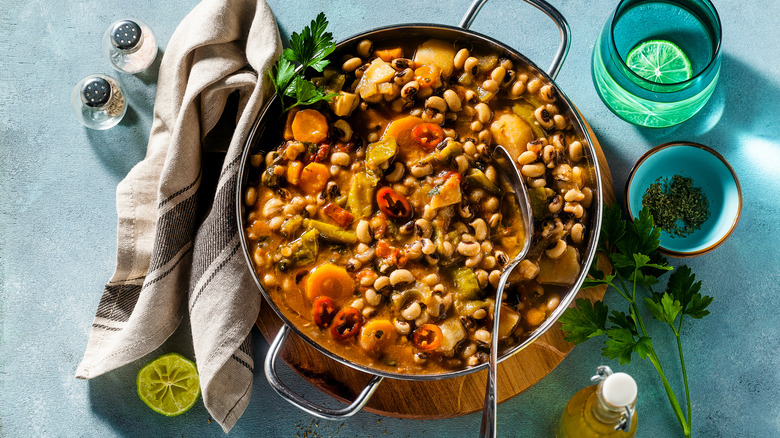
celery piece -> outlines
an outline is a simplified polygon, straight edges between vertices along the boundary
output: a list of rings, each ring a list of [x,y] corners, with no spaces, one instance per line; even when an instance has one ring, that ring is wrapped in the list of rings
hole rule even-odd
[[[528,190],[530,205],[531,203],[532,214],[535,220],[545,219],[551,214],[548,207],[546,191],[544,187],[535,187]]]
[[[293,266],[304,266],[313,263],[316,259],[318,252],[318,246],[317,239],[320,233],[317,229],[310,229],[305,232],[297,239],[287,245],[293,250],[291,255],[280,260],[278,266],[282,272]]]
[[[375,175],[371,174],[364,170],[360,170],[353,175],[346,203],[347,208],[356,220],[371,216],[373,209],[373,205],[374,191],[378,181]]]
[[[352,244],[357,241],[356,234],[353,232],[345,230],[338,226],[315,220],[308,219],[304,220],[304,227],[318,230],[321,236],[328,240],[348,244]]]
[[[484,172],[476,168],[472,168],[467,174],[465,179],[470,185],[470,187],[476,187],[481,188],[489,192],[494,195],[500,194],[500,188],[488,179]]]
[[[458,300],[475,300],[479,298],[480,294],[480,288],[478,280],[473,270],[469,268],[462,267],[457,269],[453,273],[453,281],[456,289],[455,293]]]
[[[369,144],[366,150],[366,162],[369,168],[370,169],[375,170],[379,169],[381,165],[390,161],[398,153],[398,146],[396,140],[392,137],[384,137],[377,141]]]
[[[538,123],[534,114],[535,108],[528,105],[518,103],[513,106],[513,112],[519,116],[528,123],[534,133],[536,139],[541,138],[547,137],[545,132]]]

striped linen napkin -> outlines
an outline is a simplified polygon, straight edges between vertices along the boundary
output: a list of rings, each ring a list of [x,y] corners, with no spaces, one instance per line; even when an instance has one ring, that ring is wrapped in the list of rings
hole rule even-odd
[[[104,290],[98,306],[84,357],[76,372],[76,378],[90,379],[135,360],[155,350],[173,333],[188,310],[204,405],[227,433],[249,404],[252,381],[251,331],[262,301],[241,253],[234,201],[241,153],[253,123],[271,89],[266,73],[281,51],[281,43],[273,14],[264,0],[203,0],[184,18],[171,37],[160,66],[153,123],[145,159],[133,168],[117,188],[118,235],[116,270]],[[228,151],[220,167],[203,149],[204,140],[223,115],[229,99],[238,105],[233,136],[222,140]]]

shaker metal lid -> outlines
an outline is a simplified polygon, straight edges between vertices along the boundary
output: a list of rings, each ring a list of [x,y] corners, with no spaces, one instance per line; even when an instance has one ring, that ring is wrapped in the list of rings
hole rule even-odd
[[[111,95],[111,84],[105,79],[97,75],[86,80],[81,89],[81,99],[84,104],[90,107],[101,107],[108,103]]]
[[[140,27],[136,22],[129,20],[123,20],[116,23],[111,30],[110,34],[112,45],[117,49],[123,51],[129,51],[138,46],[142,38],[142,32]]]

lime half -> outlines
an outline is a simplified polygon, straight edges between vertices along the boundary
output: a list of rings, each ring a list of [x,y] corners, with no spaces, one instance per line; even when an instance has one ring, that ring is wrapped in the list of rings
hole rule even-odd
[[[638,75],[645,79],[658,83],[666,84],[682,82],[692,77],[692,68],[689,59],[679,46],[669,41],[663,40],[650,40],[641,43],[631,50],[627,56],[626,63],[629,68]]]
[[[170,353],[161,356],[147,364],[137,374],[137,388],[138,394],[142,401],[154,411],[167,416],[175,416],[184,413],[194,405],[200,394],[199,379],[196,364],[177,353]]]

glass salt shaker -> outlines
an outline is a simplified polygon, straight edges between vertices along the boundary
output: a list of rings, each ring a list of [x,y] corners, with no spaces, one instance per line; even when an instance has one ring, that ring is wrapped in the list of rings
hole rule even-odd
[[[120,71],[133,74],[146,70],[154,61],[157,55],[157,45],[155,36],[151,29],[141,21],[133,19],[124,19],[112,23],[105,32],[102,43],[102,50],[113,66]]]
[[[109,76],[96,74],[87,77],[78,82],[74,88],[71,97],[72,108],[78,120],[85,126],[92,129],[101,130],[111,128],[120,122],[127,110],[127,102],[119,82]]]

